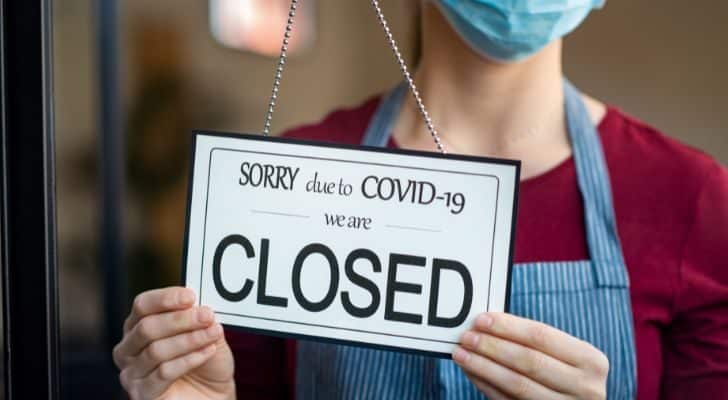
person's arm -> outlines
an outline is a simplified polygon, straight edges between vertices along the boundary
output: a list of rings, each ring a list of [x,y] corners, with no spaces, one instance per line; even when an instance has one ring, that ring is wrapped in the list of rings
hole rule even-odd
[[[685,239],[680,268],[680,279],[674,306],[674,319],[663,336],[663,371],[661,399],[712,398],[728,392],[728,169],[715,164],[705,180],[695,206],[695,217]]]

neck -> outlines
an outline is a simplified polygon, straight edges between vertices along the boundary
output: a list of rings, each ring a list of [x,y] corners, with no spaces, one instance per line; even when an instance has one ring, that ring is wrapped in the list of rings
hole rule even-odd
[[[500,63],[485,59],[471,50],[452,29],[442,15],[430,2],[426,2],[422,15],[423,32],[422,59],[415,76],[424,101],[449,152],[523,159],[523,175],[527,177],[543,172],[569,156],[570,150],[564,121],[561,58],[561,41],[556,41],[525,61],[514,63]],[[408,95],[395,127],[395,139],[400,146],[432,150],[434,146],[418,113],[413,99]]]

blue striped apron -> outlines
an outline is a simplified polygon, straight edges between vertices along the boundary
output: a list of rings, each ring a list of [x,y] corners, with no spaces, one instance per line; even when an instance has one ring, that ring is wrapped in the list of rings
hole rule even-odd
[[[628,277],[618,237],[608,174],[600,140],[578,91],[565,79],[564,87],[566,120],[576,168],[577,181],[583,200],[587,240],[590,260],[576,261],[527,263],[513,265],[510,313],[546,323],[592,344],[606,354],[610,362],[607,390],[608,399],[633,399],[636,387],[636,361]],[[480,399],[484,398],[451,360],[357,347],[299,341],[297,357],[297,399]],[[400,85],[383,100],[371,121],[363,141],[365,145],[386,146],[395,119],[406,91],[406,86]]]

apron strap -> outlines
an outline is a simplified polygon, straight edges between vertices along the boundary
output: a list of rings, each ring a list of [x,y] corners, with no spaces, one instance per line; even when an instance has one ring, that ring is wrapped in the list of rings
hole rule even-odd
[[[597,283],[601,286],[627,286],[629,281],[623,258],[621,246],[619,241],[608,170],[599,136],[579,92],[568,80],[564,79],[564,94],[567,128],[572,146],[578,183],[583,200],[587,240],[590,256],[595,266]]]
[[[406,83],[402,82],[387,94],[383,97],[368,126],[362,141],[362,145],[377,147],[386,147],[390,138],[396,118],[399,112],[407,90]]]

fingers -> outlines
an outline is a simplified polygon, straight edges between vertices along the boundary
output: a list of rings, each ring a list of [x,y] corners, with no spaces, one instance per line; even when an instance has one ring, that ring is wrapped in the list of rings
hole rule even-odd
[[[525,376],[511,370],[493,361],[478,354],[469,352],[458,346],[453,354],[453,360],[462,367],[465,373],[473,377],[472,381],[491,386],[504,395],[522,399],[565,400],[567,397],[548,388]]]
[[[184,310],[146,316],[142,319],[129,331],[115,348],[113,352],[114,360],[119,368],[123,368],[130,359],[136,356],[146,347],[155,341],[183,333],[206,328],[214,323],[214,313],[208,307],[195,307]]]
[[[149,315],[159,313],[185,309],[193,305],[195,300],[195,293],[190,289],[182,287],[170,287],[161,289],[152,290],[139,294],[134,300],[131,312],[124,324],[124,331],[125,335],[129,331],[143,318]]]
[[[600,369],[603,365],[590,365],[606,362],[606,358],[595,359],[595,352],[601,354],[598,350],[588,343],[542,323],[518,317],[505,313],[483,313],[476,318],[475,327],[479,331],[521,344],[548,355],[556,359],[577,367],[592,366]]]
[[[475,385],[478,390],[486,396],[488,400],[510,400],[511,398],[507,396],[495,388],[491,385],[472,375],[466,373],[466,375],[471,382]]]
[[[482,392],[496,390],[506,396],[520,399],[539,398],[549,399],[578,398],[601,398],[605,388],[609,364],[605,355],[590,344],[545,324],[502,313],[487,313],[477,316],[473,330],[465,332],[461,340],[462,348],[458,346],[453,354],[453,360],[460,365]],[[491,397],[498,397],[497,392]]]
[[[580,376],[579,370],[544,353],[504,339],[475,331],[467,331],[463,336],[461,342],[465,349],[483,356],[510,369],[520,373],[556,391],[566,393]]]
[[[201,366],[211,358],[216,352],[216,344],[211,344],[201,349],[177,358],[162,363],[147,376],[140,379],[135,379],[131,377],[129,369],[122,371],[121,376],[121,383],[125,390],[129,393],[131,398],[157,398],[167,390],[171,384],[181,377]]]
[[[146,376],[157,367],[163,363],[204,348],[215,343],[222,338],[223,330],[221,324],[213,324],[210,327],[170,337],[153,342],[142,351],[131,364],[131,378],[141,378]]]

